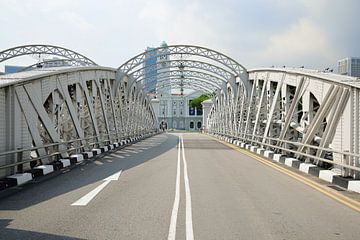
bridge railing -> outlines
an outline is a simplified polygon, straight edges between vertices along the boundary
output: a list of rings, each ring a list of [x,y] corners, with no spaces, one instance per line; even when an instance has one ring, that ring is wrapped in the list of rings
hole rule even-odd
[[[244,136],[234,136],[221,133],[211,132],[207,133],[218,135],[225,137],[231,138],[235,140],[239,140],[245,143],[253,144],[273,151],[278,153],[289,154],[294,154],[298,158],[305,159],[305,162],[317,161],[330,164],[335,165],[341,166],[346,171],[352,170],[359,174],[360,170],[359,164],[360,154],[357,154],[349,152],[344,152],[332,149],[306,144],[299,142],[295,142],[287,140],[283,140],[275,138],[249,134],[241,134]],[[327,152],[334,154],[343,154],[348,161],[352,158],[356,160],[355,164],[351,164],[344,162],[340,163],[340,162],[335,163],[330,159],[325,158],[316,156],[303,151],[299,151],[295,149],[291,149],[287,148],[277,145],[278,143],[287,144],[291,144],[298,147],[302,146],[302,147],[315,150],[319,150]],[[272,141],[276,144],[270,142]]]
[[[82,144],[83,140],[88,141],[94,139],[99,139],[99,137],[109,136],[116,135],[117,142],[134,136],[127,136],[117,137],[121,132],[112,132],[114,133],[95,135],[84,138],[73,139],[68,141],[53,143],[37,147],[24,148],[5,152],[0,152],[0,157],[9,155],[13,155],[14,162],[0,166],[0,170],[5,169],[12,169],[16,172],[19,173],[23,172],[23,165],[28,163],[40,161],[43,159],[51,159],[54,161],[59,160],[61,152],[59,149],[59,145],[70,145],[72,146],[66,149],[69,154],[77,152],[79,150],[85,150],[89,146],[95,147],[96,146],[100,146],[105,143],[109,143],[110,141],[109,139],[105,139],[100,141],[87,142],[87,144]],[[23,153],[28,152],[32,152],[37,150],[41,148],[46,149],[46,152],[51,152],[51,153],[41,156],[27,159],[23,160]],[[52,151],[48,151],[51,149],[52,147]]]

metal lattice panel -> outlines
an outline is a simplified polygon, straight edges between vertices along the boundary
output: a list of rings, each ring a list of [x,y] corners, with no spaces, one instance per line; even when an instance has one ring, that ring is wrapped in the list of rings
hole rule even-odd
[[[358,124],[359,112],[358,102],[359,88],[346,75],[343,80],[339,75],[329,75],[307,70],[303,73],[299,70],[290,71],[285,69],[260,69],[259,71],[253,70],[249,80],[251,88],[250,95],[246,98],[240,94],[243,86],[238,83],[238,92],[234,98],[230,97],[231,92],[222,92],[213,99],[214,104],[209,111],[207,118],[207,127],[209,132],[223,136],[238,139],[242,142],[259,148],[299,159],[309,163],[317,164],[323,167],[334,168],[344,176],[360,178],[360,158],[359,153],[360,147],[359,140],[349,145],[353,138],[358,139],[360,135]],[[355,110],[351,111],[352,106]]]
[[[213,74],[225,80],[229,80],[230,78],[234,76],[232,73],[222,68],[205,62],[186,60],[172,60],[170,61],[162,61],[161,63],[157,62],[156,64],[152,64],[145,67],[139,69],[131,73],[131,75],[136,79],[140,79],[138,78],[142,77],[148,72],[161,70],[162,68],[162,64],[164,63],[170,68],[178,70],[180,66],[185,68],[188,69],[193,69],[202,70]]]
[[[49,45],[23,45],[25,46],[20,46],[4,50],[0,52],[0,62],[2,62],[12,58],[25,55],[42,54],[46,54],[59,56],[71,60],[78,62],[85,66],[92,65],[97,65],[97,64],[85,56],[71,50],[61,47]]]
[[[184,83],[184,87],[190,89],[197,90],[205,92],[209,94],[211,94],[215,91],[213,90],[208,88],[200,85],[195,85],[187,83]],[[166,84],[158,86],[158,89],[162,90],[162,89],[166,90],[173,89],[173,87],[178,86],[177,84],[173,84],[169,83],[170,84]]]
[[[46,67],[50,67],[54,65],[69,66],[83,66],[83,63],[76,60],[62,59],[58,59],[54,60],[49,60],[41,62],[34,64],[31,65],[21,69],[19,72],[27,71],[31,71],[32,70]]]
[[[216,84],[220,87],[223,83],[226,83],[226,81],[215,76],[205,73],[197,71],[189,70],[182,71],[176,70],[171,70],[169,71],[164,71],[160,73],[158,73],[154,75],[146,76],[149,78],[154,77],[152,76],[157,76],[157,79],[167,78],[174,77],[181,78],[179,77],[184,76],[184,78],[196,78],[205,80],[210,83]],[[143,78],[137,79],[138,81],[142,81],[146,79],[145,77]]]
[[[223,54],[216,51],[210,49],[197,46],[183,45],[175,45],[171,46],[163,47],[146,52],[140,54],[131,59],[119,67],[118,70],[122,71],[122,72],[130,74],[136,67],[143,65],[146,60],[146,54],[155,51],[158,53],[156,56],[157,57],[161,55],[179,55],[177,56],[186,55],[190,55],[207,58],[207,59],[212,60],[221,64],[225,67],[229,69],[237,76],[241,76],[247,72],[245,67],[235,61],[231,58]]]
[[[164,85],[168,86],[171,85],[171,86],[180,88],[181,84],[190,89],[193,89],[192,86],[199,87],[213,93],[214,91],[215,93],[217,89],[220,89],[215,85],[209,84],[209,83],[201,79],[193,78],[180,79],[178,78],[167,78],[163,80],[165,81],[159,81],[157,85],[157,88]]]

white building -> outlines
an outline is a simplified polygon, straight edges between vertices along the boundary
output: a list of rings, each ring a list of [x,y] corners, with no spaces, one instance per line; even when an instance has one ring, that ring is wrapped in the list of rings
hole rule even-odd
[[[198,109],[190,107],[189,104],[191,100],[203,94],[202,92],[197,91],[187,95],[173,94],[158,94],[158,98],[152,99],[152,105],[154,109],[156,115],[158,119],[159,124],[166,123],[167,129],[190,130],[197,131],[202,128],[203,119],[202,116],[202,109]]]
[[[338,61],[338,73],[342,75],[346,75],[356,77],[360,77],[360,58],[348,57]]]

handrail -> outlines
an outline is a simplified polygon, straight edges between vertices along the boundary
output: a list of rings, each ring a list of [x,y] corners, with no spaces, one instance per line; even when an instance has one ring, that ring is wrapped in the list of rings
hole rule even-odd
[[[37,147],[33,147],[29,148],[14,150],[9,151],[0,153],[0,156],[3,156],[11,154],[16,154],[29,151],[33,151],[42,148],[47,148],[62,145],[70,144],[76,142],[80,142],[84,140],[88,140],[93,139],[100,137],[104,137],[114,135],[121,134],[120,130],[115,132],[111,132],[111,133],[95,135],[84,138],[73,139],[68,141],[62,142],[52,143]],[[55,152],[38,157],[24,160],[22,161],[4,165],[0,166],[0,170],[18,166],[21,165],[46,158],[57,156],[61,154],[62,153],[58,151],[56,152]],[[69,152],[80,149],[86,147],[86,145],[82,144],[78,146],[71,146],[73,147],[67,149],[67,152]],[[111,141],[108,139],[103,139],[105,140],[88,143],[87,145],[92,146],[102,143],[109,142]],[[131,136],[127,135],[126,135],[116,139],[125,139]],[[144,133],[147,134],[148,132]]]
[[[33,147],[24,149],[13,150],[5,152],[0,152],[0,156],[17,153],[20,152],[29,151],[33,151],[41,148],[45,148],[53,146],[63,145],[84,140],[88,140],[96,138],[103,136],[108,136],[115,135],[119,133],[119,130],[118,132],[105,134],[99,135],[94,135],[89,137],[83,138],[72,139],[72,140],[61,142],[52,143],[45,145],[37,147]],[[102,142],[111,141],[109,140],[103,140],[105,141],[101,141],[98,143]],[[97,144],[97,142],[94,143]],[[127,137],[126,135],[125,138]],[[124,138],[123,136],[122,138]],[[90,143],[89,145],[91,145]]]
[[[208,132],[211,133],[236,139],[250,142],[254,142],[259,145],[267,146],[271,148],[293,153],[309,158],[323,162],[324,162],[341,166],[348,169],[354,170],[360,172],[360,167],[352,166],[348,164],[340,163],[335,163],[334,161],[327,159],[319,157],[295,150],[289,149],[283,147],[268,143],[264,143],[264,142],[239,136],[234,136],[218,132]],[[302,143],[289,141],[287,140],[283,140],[274,138],[255,135],[249,134],[244,134],[242,135],[255,137],[257,139],[261,138],[264,139],[280,142],[292,144],[299,146],[302,146],[315,149],[341,154],[348,156],[359,158],[360,158],[360,155],[358,154],[353,153],[349,152],[344,152],[328,148],[320,147]]]

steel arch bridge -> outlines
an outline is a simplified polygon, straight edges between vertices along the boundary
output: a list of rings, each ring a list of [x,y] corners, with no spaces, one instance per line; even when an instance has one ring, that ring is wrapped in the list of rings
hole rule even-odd
[[[359,125],[360,113],[359,89],[360,84],[356,78],[304,69],[273,68],[253,69],[249,70],[226,55],[210,49],[197,46],[181,45],[173,45],[159,48],[137,55],[116,69],[97,66],[94,62],[70,50],[60,53],[70,61],[83,63],[87,66],[71,66],[63,68],[38,69],[3,77],[0,83],[0,111],[6,114],[0,116],[0,177],[31,167],[28,163],[40,160],[41,164],[87,152],[94,148],[109,146],[129,138],[134,138],[157,132],[158,124],[150,101],[142,84],[145,80],[157,77],[157,89],[181,88],[181,87],[198,90],[214,95],[209,106],[204,111],[205,131],[216,136],[236,140],[244,145],[253,146],[260,150],[296,158],[306,163],[331,168],[338,174],[356,179],[360,177],[359,157],[360,145]],[[0,53],[0,59],[7,59],[11,56],[23,55],[22,51],[42,54],[51,51],[58,51],[44,46],[40,48],[33,47],[26,50],[7,50]],[[154,52],[153,59],[171,55],[171,59],[145,66],[150,52]]]
[[[14,173],[28,170],[39,164],[48,164],[57,162],[61,159],[83,159],[99,151],[103,151],[124,143],[157,132],[157,123],[149,100],[140,83],[133,85],[130,92],[125,82],[116,82],[116,69],[97,66],[93,61],[82,55],[64,48],[44,45],[30,45],[9,49],[1,52],[1,61],[28,54],[48,54],[61,56],[67,59],[59,61],[68,61],[71,66],[39,69],[35,66],[30,66],[28,71],[13,74],[3,75],[0,81],[0,139],[0,178]]]

